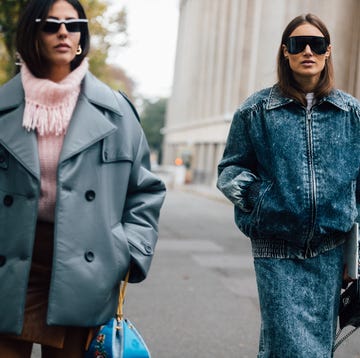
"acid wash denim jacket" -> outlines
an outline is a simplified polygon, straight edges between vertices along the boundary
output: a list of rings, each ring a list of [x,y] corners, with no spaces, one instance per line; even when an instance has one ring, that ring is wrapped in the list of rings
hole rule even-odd
[[[235,206],[235,222],[242,232],[251,239],[253,256],[258,257],[289,258],[308,258],[334,248],[344,242],[360,210],[360,180],[359,176],[360,156],[360,104],[357,99],[339,90],[335,90],[308,109],[293,99],[284,97],[277,85],[253,94],[236,112],[232,122],[223,157],[218,166],[218,179],[217,186]]]

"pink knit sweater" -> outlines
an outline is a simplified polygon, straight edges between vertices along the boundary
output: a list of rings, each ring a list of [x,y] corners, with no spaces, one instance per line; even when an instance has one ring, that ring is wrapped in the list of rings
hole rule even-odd
[[[80,84],[88,68],[88,63],[85,59],[80,66],[73,71],[64,79],[58,83],[45,79],[41,79],[34,77],[25,64],[22,65],[21,72],[22,81],[25,93],[25,108],[23,120],[23,126],[27,131],[36,130],[37,134],[41,176],[41,193],[39,204],[38,219],[53,222],[54,220],[56,198],[57,168],[64,137],[74,110],[80,91]]]

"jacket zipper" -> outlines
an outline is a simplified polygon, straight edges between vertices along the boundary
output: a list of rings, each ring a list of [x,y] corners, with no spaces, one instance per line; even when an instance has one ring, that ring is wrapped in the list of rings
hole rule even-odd
[[[314,235],[315,228],[316,208],[316,182],[314,165],[313,156],[314,152],[312,134],[312,123],[311,110],[306,110],[306,122],[307,134],[308,146],[307,150],[308,158],[308,164],[310,179],[310,210],[311,212],[309,229],[307,237],[305,253],[305,259],[311,256],[310,242]]]

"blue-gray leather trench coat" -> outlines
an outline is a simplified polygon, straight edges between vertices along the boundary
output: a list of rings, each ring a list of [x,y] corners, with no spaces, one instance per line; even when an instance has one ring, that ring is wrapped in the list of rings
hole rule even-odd
[[[129,281],[136,282],[144,279],[149,269],[157,239],[159,213],[165,194],[164,183],[150,172],[148,145],[143,132],[130,106],[124,98],[88,73],[83,80],[80,96],[64,140],[57,173],[57,198],[54,227],[54,253],[47,319],[48,325],[95,326],[104,323],[113,315],[116,309],[120,281],[124,278],[130,263],[134,267]],[[0,332],[21,333],[26,293],[32,256],[40,190],[40,169],[35,132],[28,132],[22,128],[24,105],[24,93],[19,74],[0,89]]]

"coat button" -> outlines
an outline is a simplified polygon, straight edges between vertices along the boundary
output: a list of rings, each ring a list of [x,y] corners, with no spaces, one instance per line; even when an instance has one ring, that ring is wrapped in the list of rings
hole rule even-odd
[[[4,266],[6,262],[6,257],[4,255],[0,255],[0,267]]]
[[[96,195],[94,191],[92,190],[88,190],[87,192],[86,190],[85,197],[87,201],[92,201],[94,200]]]
[[[5,206],[9,206],[8,207],[12,205],[14,200],[13,197],[14,196],[9,195],[5,195],[4,199],[3,197],[3,202]]]
[[[94,253],[92,251],[89,251],[85,252],[84,256],[86,261],[89,262],[90,262],[94,261],[95,257]]]
[[[152,252],[153,251],[151,246],[149,245],[145,245],[144,248],[146,252],[146,253],[151,254]]]

